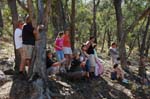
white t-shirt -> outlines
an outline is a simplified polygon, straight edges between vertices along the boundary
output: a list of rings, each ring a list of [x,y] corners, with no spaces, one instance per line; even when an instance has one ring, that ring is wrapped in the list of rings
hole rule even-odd
[[[14,37],[15,35],[15,43],[16,49],[18,49],[22,47],[22,30],[18,28],[16,28],[15,33]]]

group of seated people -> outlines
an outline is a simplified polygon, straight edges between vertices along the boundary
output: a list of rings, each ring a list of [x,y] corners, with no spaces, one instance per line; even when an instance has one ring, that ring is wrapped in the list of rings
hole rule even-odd
[[[65,66],[66,59],[64,58],[63,60],[59,61],[54,61],[53,58],[53,54],[52,52],[48,50],[47,53],[47,59],[46,63],[47,67],[47,71],[48,75],[55,75],[61,73],[65,73],[67,77],[71,78],[76,79],[80,78],[85,77],[89,78],[90,75],[94,75],[94,72],[89,65],[90,65],[88,59],[89,56],[88,55],[86,52],[86,46],[84,43],[81,47],[81,51],[77,50],[74,51],[72,57],[71,62],[71,66],[69,70],[67,68],[69,67]]]

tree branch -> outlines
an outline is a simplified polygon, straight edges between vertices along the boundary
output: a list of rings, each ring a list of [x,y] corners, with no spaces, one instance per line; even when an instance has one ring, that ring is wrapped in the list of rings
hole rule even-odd
[[[29,8],[22,2],[23,1],[17,0],[18,4],[26,11],[29,12]]]
[[[45,10],[44,14],[44,18],[42,23],[46,26],[47,26],[48,26],[48,22],[49,18],[48,19],[49,15],[51,6],[51,0],[47,0],[46,2],[46,6],[44,10]],[[47,28],[48,27],[46,27],[46,28]]]
[[[29,8],[29,15],[32,22],[33,27],[36,28],[37,26],[36,18],[37,19],[36,17],[35,10],[32,0],[27,0],[27,4]]]
[[[149,7],[145,10],[144,10],[142,14],[133,22],[127,30],[127,33],[132,32],[134,28],[139,22],[141,20],[145,17],[150,14],[150,7]]]

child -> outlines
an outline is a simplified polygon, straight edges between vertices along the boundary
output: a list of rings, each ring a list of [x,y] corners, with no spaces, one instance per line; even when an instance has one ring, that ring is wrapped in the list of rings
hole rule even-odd
[[[85,76],[85,72],[83,70],[81,66],[81,63],[79,53],[74,53],[73,55],[73,59],[71,63],[71,67],[69,73],[68,72],[68,77],[70,77],[74,79],[77,79],[82,77]]]
[[[51,51],[47,51],[47,61],[46,59],[47,72],[49,74],[58,74],[59,72],[59,67],[61,66],[61,62],[62,64],[65,60],[64,58],[62,61],[58,62],[54,62],[52,59],[52,53],[49,52]]]
[[[55,41],[55,48],[56,52],[57,60],[60,61],[64,59],[63,46],[63,37],[62,39],[63,35],[63,32],[59,32],[59,33]]]
[[[118,66],[118,64],[116,64],[113,66],[114,70],[115,71],[111,72],[111,78],[112,80],[116,80],[126,83],[128,83],[128,80],[124,78],[124,75],[122,71]]]

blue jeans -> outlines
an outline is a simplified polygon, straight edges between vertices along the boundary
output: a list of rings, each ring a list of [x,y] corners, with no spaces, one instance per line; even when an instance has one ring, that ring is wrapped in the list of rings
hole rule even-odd
[[[86,67],[86,72],[90,72],[90,61],[89,58],[86,62],[85,69]]]
[[[57,60],[60,61],[63,59],[64,59],[64,54],[62,50],[57,50],[59,51],[56,51]]]

